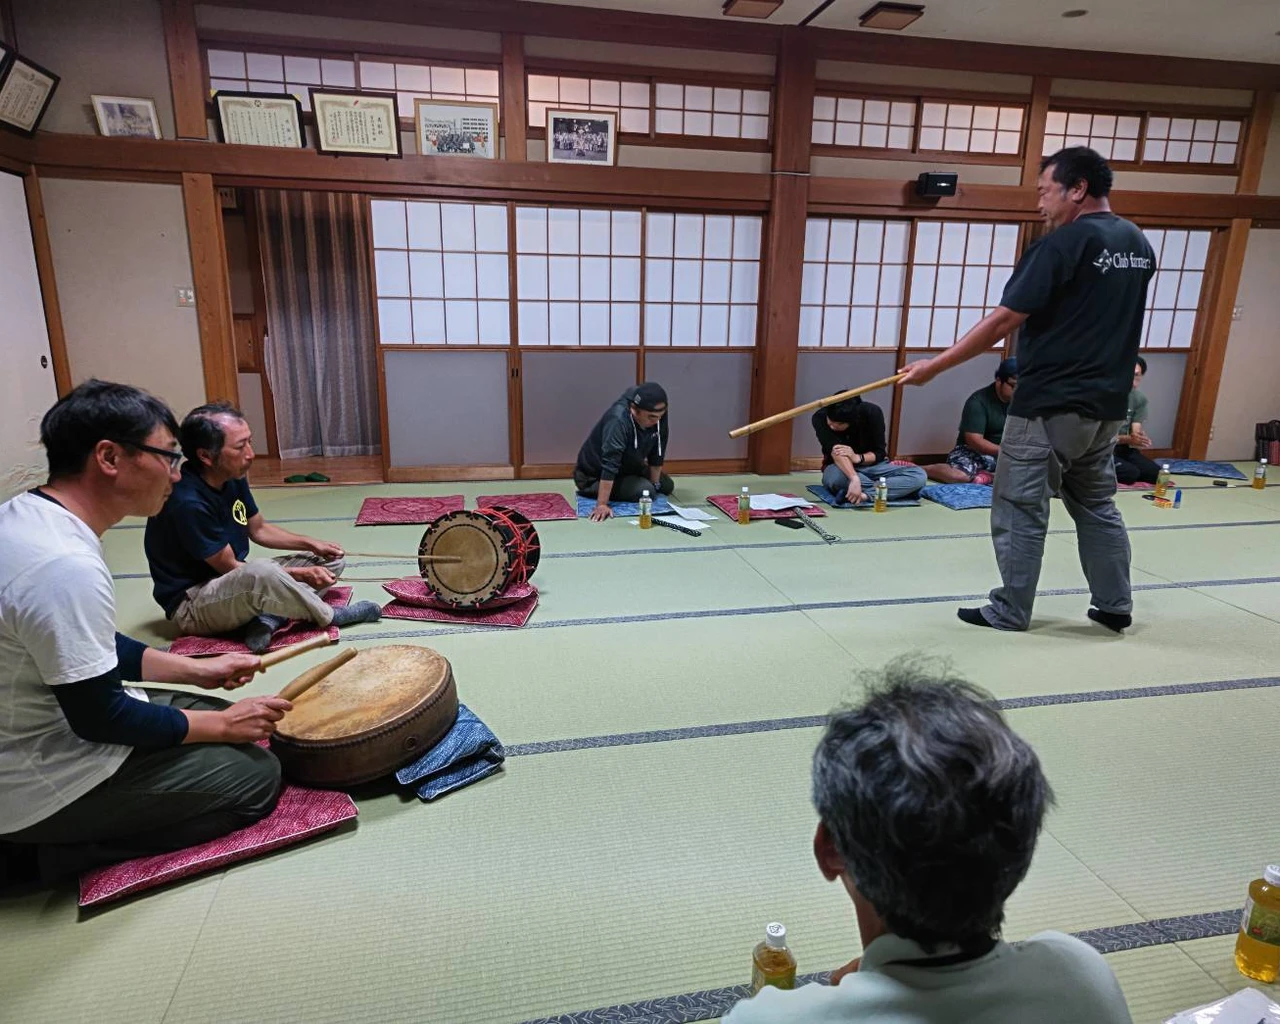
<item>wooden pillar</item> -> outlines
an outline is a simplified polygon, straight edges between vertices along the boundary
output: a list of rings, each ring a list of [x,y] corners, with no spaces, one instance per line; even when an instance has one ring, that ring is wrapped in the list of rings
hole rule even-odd
[[[183,173],[182,182],[207,401],[224,400],[239,404],[238,383],[234,345],[232,308],[220,203],[210,174]]]
[[[1268,90],[1255,91],[1241,162],[1241,170],[1237,183],[1236,194],[1257,195],[1274,110],[1275,92]]]
[[[1024,161],[1021,179],[1022,186],[1034,186],[1039,177],[1050,97],[1051,78],[1038,76],[1033,79],[1032,93],[1025,136]]]
[[[797,28],[786,28],[779,47],[774,108],[771,194],[764,241],[764,266],[760,329],[752,403],[752,420],[792,407],[795,401],[801,286],[809,186],[810,148],[816,62],[805,31]],[[753,434],[749,448],[750,467],[759,474],[784,474],[790,471],[792,425],[788,423]]]
[[[505,157],[507,161],[523,162],[527,160],[527,127],[526,78],[522,35],[502,33],[502,60],[500,92],[502,97],[501,118],[505,142]]]
[[[57,392],[60,397],[70,391],[73,387],[56,283],[55,272],[38,174],[34,167],[24,176],[25,193],[41,292]]]
[[[178,139],[206,140],[208,136],[206,109],[207,96],[197,34],[193,0],[161,0],[161,4],[176,132]]]

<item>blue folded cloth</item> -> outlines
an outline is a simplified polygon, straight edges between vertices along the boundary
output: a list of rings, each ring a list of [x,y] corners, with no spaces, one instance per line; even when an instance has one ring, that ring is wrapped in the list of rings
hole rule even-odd
[[[954,484],[935,484],[924,487],[921,492],[921,496],[952,510],[959,510],[992,507],[992,486],[972,483],[956,483]]]
[[[610,507],[616,517],[634,517],[639,515],[639,504],[635,502],[609,502]],[[597,504],[596,499],[577,495],[577,515],[580,519],[589,517]],[[654,515],[668,513],[672,511],[670,504],[664,495],[659,495],[654,498],[652,511]]]
[[[835,494],[822,485],[807,485],[806,489],[820,501],[827,505],[835,508],[859,510],[868,510],[874,507],[874,494],[868,494],[868,500],[861,504],[855,505],[846,501],[844,495]],[[896,499],[888,501],[888,507],[911,507],[920,505],[919,499]]]
[[[421,782],[416,794],[424,801],[429,801],[499,771],[505,756],[504,748],[492,731],[464,704],[460,704],[456,721],[448,733],[421,758],[396,772],[396,778],[401,784],[408,785]]]
[[[1158,460],[1161,465],[1167,464],[1172,474],[1215,477],[1232,480],[1248,480],[1248,476],[1229,463],[1191,460],[1170,460],[1166,462]]]

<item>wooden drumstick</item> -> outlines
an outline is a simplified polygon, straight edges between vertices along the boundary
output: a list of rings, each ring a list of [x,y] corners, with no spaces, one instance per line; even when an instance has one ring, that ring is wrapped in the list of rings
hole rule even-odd
[[[859,387],[848,390],[781,412],[730,431],[729,436],[735,439],[786,421],[808,412],[831,405],[868,392],[895,385],[904,378],[906,374],[898,374]]]
[[[307,652],[319,649],[337,642],[325,633],[321,634],[305,641],[264,654],[260,657],[261,669],[264,671],[274,665]]]
[[[348,647],[335,657],[302,673],[278,692],[277,696],[291,702],[340,667],[356,657],[358,651],[353,647]]]
[[[403,560],[416,559],[422,561],[442,563],[459,563],[463,561],[462,556],[450,555],[395,554],[355,551],[348,551],[344,554],[360,557]]]

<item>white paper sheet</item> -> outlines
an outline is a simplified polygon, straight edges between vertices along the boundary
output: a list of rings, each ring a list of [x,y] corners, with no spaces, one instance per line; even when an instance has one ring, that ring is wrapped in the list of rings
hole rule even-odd
[[[654,516],[655,520],[661,519],[663,522],[671,523],[691,529],[698,532],[714,524],[703,521],[686,519],[673,515],[664,514]],[[631,526],[639,526],[639,519],[629,520]]]
[[[700,521],[711,522],[715,520],[715,516],[701,509],[682,506],[669,502],[671,508],[684,520],[696,520]]]
[[[750,509],[758,511],[780,511],[789,509],[809,507],[810,502],[799,498],[789,497],[774,493],[750,495]]]

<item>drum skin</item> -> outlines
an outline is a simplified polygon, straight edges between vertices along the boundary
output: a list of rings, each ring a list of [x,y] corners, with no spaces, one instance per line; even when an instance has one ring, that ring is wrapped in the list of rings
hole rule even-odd
[[[389,645],[363,651],[296,699],[270,739],[270,747],[281,763],[284,776],[294,783],[320,788],[344,788],[379,778],[419,758],[446,735],[457,717],[458,701],[452,669],[446,658],[428,647]]]

